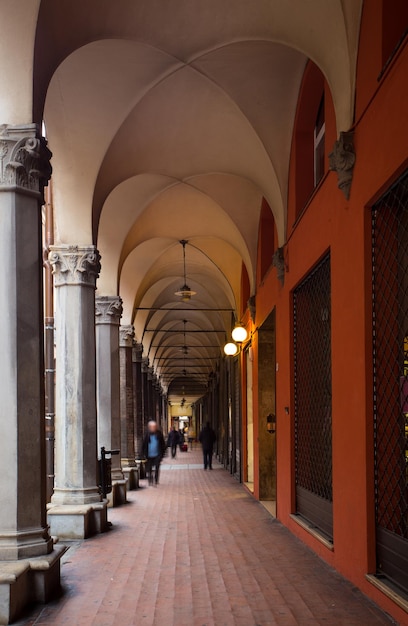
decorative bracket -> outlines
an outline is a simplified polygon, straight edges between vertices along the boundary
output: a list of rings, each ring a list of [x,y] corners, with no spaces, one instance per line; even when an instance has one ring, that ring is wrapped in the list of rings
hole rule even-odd
[[[329,155],[329,166],[330,170],[337,172],[338,180],[338,187],[343,193],[346,199],[349,199],[353,173],[356,157],[354,146],[354,133],[351,131],[347,132],[341,132],[339,138],[335,143],[332,151]]]
[[[252,322],[255,323],[256,313],[256,302],[255,295],[252,295],[248,300],[247,304]]]
[[[284,283],[284,279],[286,267],[285,268],[284,251],[284,247],[282,246],[275,251],[272,258],[272,266],[276,267],[277,273],[277,277],[283,287]]]

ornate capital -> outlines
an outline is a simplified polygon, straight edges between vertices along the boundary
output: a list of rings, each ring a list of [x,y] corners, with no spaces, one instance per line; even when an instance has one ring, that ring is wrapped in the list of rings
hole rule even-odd
[[[354,132],[341,132],[339,139],[335,142],[333,150],[329,155],[329,164],[330,170],[337,172],[338,180],[338,187],[343,193],[348,201],[349,199],[354,167],[356,158],[354,146]]]
[[[143,345],[136,342],[133,343],[132,356],[132,361],[135,363],[142,363],[143,347]]]
[[[144,373],[148,374],[149,372],[149,359],[146,357],[142,357],[142,373]]]
[[[277,273],[277,277],[283,287],[285,274],[286,267],[285,269],[284,248],[280,246],[274,253],[272,259],[272,266],[276,267]]]
[[[119,329],[119,343],[120,347],[131,348],[133,347],[134,329],[132,325],[121,325]]]
[[[96,324],[108,324],[119,325],[123,310],[121,297],[117,296],[98,296],[95,300],[95,320]]]
[[[50,161],[52,155],[47,146],[47,142],[41,135],[39,126],[34,124],[16,126],[0,125],[0,190],[19,190],[37,196],[43,203],[43,192],[52,172]]]
[[[79,285],[88,286],[95,289],[96,281],[100,271],[100,257],[99,253],[94,246],[59,245],[61,246],[50,246],[49,261],[52,267],[55,287],[59,287],[65,285]]]

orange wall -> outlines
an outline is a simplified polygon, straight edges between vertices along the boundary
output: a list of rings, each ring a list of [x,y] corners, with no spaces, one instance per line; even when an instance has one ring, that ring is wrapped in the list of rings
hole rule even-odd
[[[296,223],[295,170],[296,149],[292,151],[288,215],[288,240],[285,252],[287,267],[284,288],[279,284],[274,267],[266,273],[256,295],[256,329],[260,326],[276,305],[276,352],[278,365],[276,402],[277,430],[278,517],[295,534],[403,624],[408,624],[408,615],[367,581],[364,575],[375,572],[375,560],[372,397],[371,324],[371,252],[370,211],[367,207],[378,197],[408,164],[408,126],[407,119],[408,85],[408,45],[401,49],[379,84],[373,82],[371,62],[381,51],[372,48],[373,44],[365,29],[376,31],[376,15],[366,15],[362,28],[362,48],[358,60],[357,107],[360,116],[355,125],[356,164],[349,202],[337,187],[336,173],[328,172],[310,199],[307,207]],[[330,550],[298,525],[290,516],[294,511],[293,380],[291,310],[292,291],[329,248],[331,253],[332,289],[332,398],[334,551]],[[253,338],[254,355],[254,441],[257,441],[257,333]],[[327,147],[328,153],[334,142],[334,120],[329,111],[327,133],[331,140]],[[258,478],[255,473],[255,496],[259,493]],[[289,407],[289,416],[285,414],[284,407]]]

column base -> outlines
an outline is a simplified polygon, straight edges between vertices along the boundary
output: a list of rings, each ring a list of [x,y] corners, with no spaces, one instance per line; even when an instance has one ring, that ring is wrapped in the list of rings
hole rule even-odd
[[[65,540],[85,539],[95,534],[101,533],[106,531],[108,526],[107,519],[107,500],[89,505],[48,505],[47,513],[51,534]]]
[[[139,488],[139,470],[135,463],[135,466],[126,466],[122,468],[127,484],[127,488],[130,492],[130,490],[134,490]]]
[[[114,507],[119,506],[127,502],[126,496],[127,490],[126,492],[127,480],[125,479],[118,480],[112,480],[112,489],[111,493],[107,494],[108,506],[110,508]]]
[[[33,557],[39,557],[50,553],[53,548],[53,544],[52,539],[48,532],[49,528],[38,528],[28,530],[8,532],[10,533],[0,533],[0,561],[13,561],[27,559]]]
[[[16,561],[0,561],[0,624],[9,624],[18,618],[27,604],[34,602],[46,603],[52,599],[60,589],[60,559],[68,548],[63,545],[57,545],[52,552],[44,556]]]

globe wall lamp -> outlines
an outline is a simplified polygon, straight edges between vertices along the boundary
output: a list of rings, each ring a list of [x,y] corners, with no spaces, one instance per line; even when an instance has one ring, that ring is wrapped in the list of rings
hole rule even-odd
[[[247,330],[241,325],[237,324],[232,331],[232,339],[237,343],[241,343],[245,342],[248,336]]]
[[[232,332],[232,336],[233,342],[228,342],[224,347],[224,353],[228,356],[234,356],[240,352],[242,343],[246,341],[248,337],[247,330],[240,324],[236,324]]]
[[[228,356],[234,356],[239,352],[239,348],[236,343],[230,342],[228,342],[224,347],[224,353]]]

